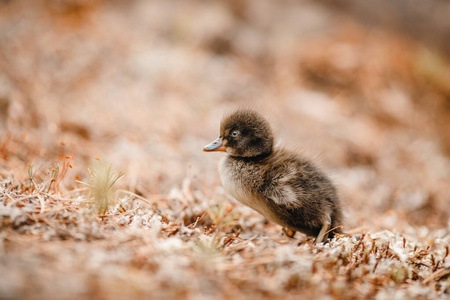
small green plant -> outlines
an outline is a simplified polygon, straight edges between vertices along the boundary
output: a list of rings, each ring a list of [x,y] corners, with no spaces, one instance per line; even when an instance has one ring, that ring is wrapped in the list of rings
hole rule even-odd
[[[124,174],[121,172],[117,174],[112,165],[106,162],[99,160],[96,165],[91,172],[89,169],[90,175],[90,183],[79,182],[89,187],[89,198],[93,199],[93,204],[95,207],[96,211],[99,215],[103,215],[107,212],[109,207],[114,203],[116,196],[115,191],[113,188],[114,185]]]
[[[51,172],[51,180],[47,190],[47,192],[49,192],[53,183],[54,182],[55,182],[59,174],[59,165],[58,165],[51,169],[52,174]]]
[[[34,163],[30,163],[29,165],[28,163],[28,174],[30,182],[30,189],[31,189],[34,183],[33,179],[36,173],[35,167]]]
[[[208,209],[208,214],[211,219],[216,226],[221,229],[224,228],[236,225],[238,224],[239,216],[240,215],[236,212],[228,205],[224,202],[220,202],[216,205],[211,206],[209,210]]]
[[[224,236],[224,234],[216,231],[214,234],[210,235],[201,235],[193,239],[195,249],[199,254],[207,256],[213,256],[218,254],[223,249],[223,245],[221,244],[221,240]]]

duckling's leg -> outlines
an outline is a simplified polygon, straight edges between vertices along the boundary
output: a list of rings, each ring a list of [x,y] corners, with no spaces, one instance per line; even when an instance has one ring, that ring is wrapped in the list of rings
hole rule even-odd
[[[297,231],[293,231],[286,228],[282,228],[282,231],[284,235],[290,238],[294,238],[294,236],[296,232]]]
[[[328,238],[328,232],[327,232],[330,226],[331,225],[329,221],[325,221],[323,224],[321,229],[314,243],[315,244],[320,243]]]

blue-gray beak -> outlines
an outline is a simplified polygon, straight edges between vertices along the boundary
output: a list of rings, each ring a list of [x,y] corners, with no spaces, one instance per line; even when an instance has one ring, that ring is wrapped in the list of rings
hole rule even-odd
[[[218,138],[209,144],[204,147],[203,151],[208,152],[217,151],[221,151],[225,152],[226,151],[225,147],[222,142],[223,142],[222,137],[220,137]]]

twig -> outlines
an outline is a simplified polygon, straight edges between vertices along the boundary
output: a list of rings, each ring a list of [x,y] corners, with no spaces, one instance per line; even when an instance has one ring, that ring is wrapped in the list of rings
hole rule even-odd
[[[130,195],[140,200],[141,200],[150,205],[152,205],[157,202],[153,202],[132,192],[130,191],[125,190],[121,189],[118,189],[117,191],[125,194]],[[157,197],[159,196],[154,196]]]
[[[450,274],[450,268],[444,268],[446,269],[441,269],[434,272],[426,278],[423,282],[423,284],[426,284],[432,281],[438,280],[443,277]]]
[[[36,194],[31,194],[33,195],[29,195],[18,199],[16,199],[12,202],[8,203],[7,207],[10,207],[24,200],[30,199],[31,198],[35,198],[37,197]]]
[[[54,196],[50,194],[47,194],[48,196],[49,197],[56,201],[61,201],[78,202],[87,203],[91,203],[94,201],[90,200],[73,199],[61,198],[57,197],[59,198],[57,198]]]
[[[199,217],[197,217],[196,221],[193,223],[187,226],[187,227],[191,228],[195,228],[197,225],[198,221],[199,221],[208,213],[210,209],[209,208]]]
[[[9,194],[5,193],[6,197],[9,199],[11,200],[9,201],[15,201],[14,198],[12,198]]]
[[[43,213],[45,208],[45,203],[43,197],[41,195],[37,194],[37,198],[39,199],[41,205],[40,209],[40,213]]]

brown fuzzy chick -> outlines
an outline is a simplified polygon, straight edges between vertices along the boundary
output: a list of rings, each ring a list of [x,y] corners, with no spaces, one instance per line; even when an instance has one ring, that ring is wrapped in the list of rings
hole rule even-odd
[[[336,189],[326,175],[309,161],[293,152],[284,149],[274,148],[274,137],[269,123],[259,114],[250,110],[238,110],[221,121],[220,132],[220,137],[205,147],[203,151],[223,151],[228,153],[227,157],[221,161],[219,169],[220,176],[224,189],[239,201],[257,211],[268,219],[282,226],[284,233],[291,237],[298,231],[310,236],[316,237],[316,243],[333,237],[335,233],[341,233],[342,213]]]

